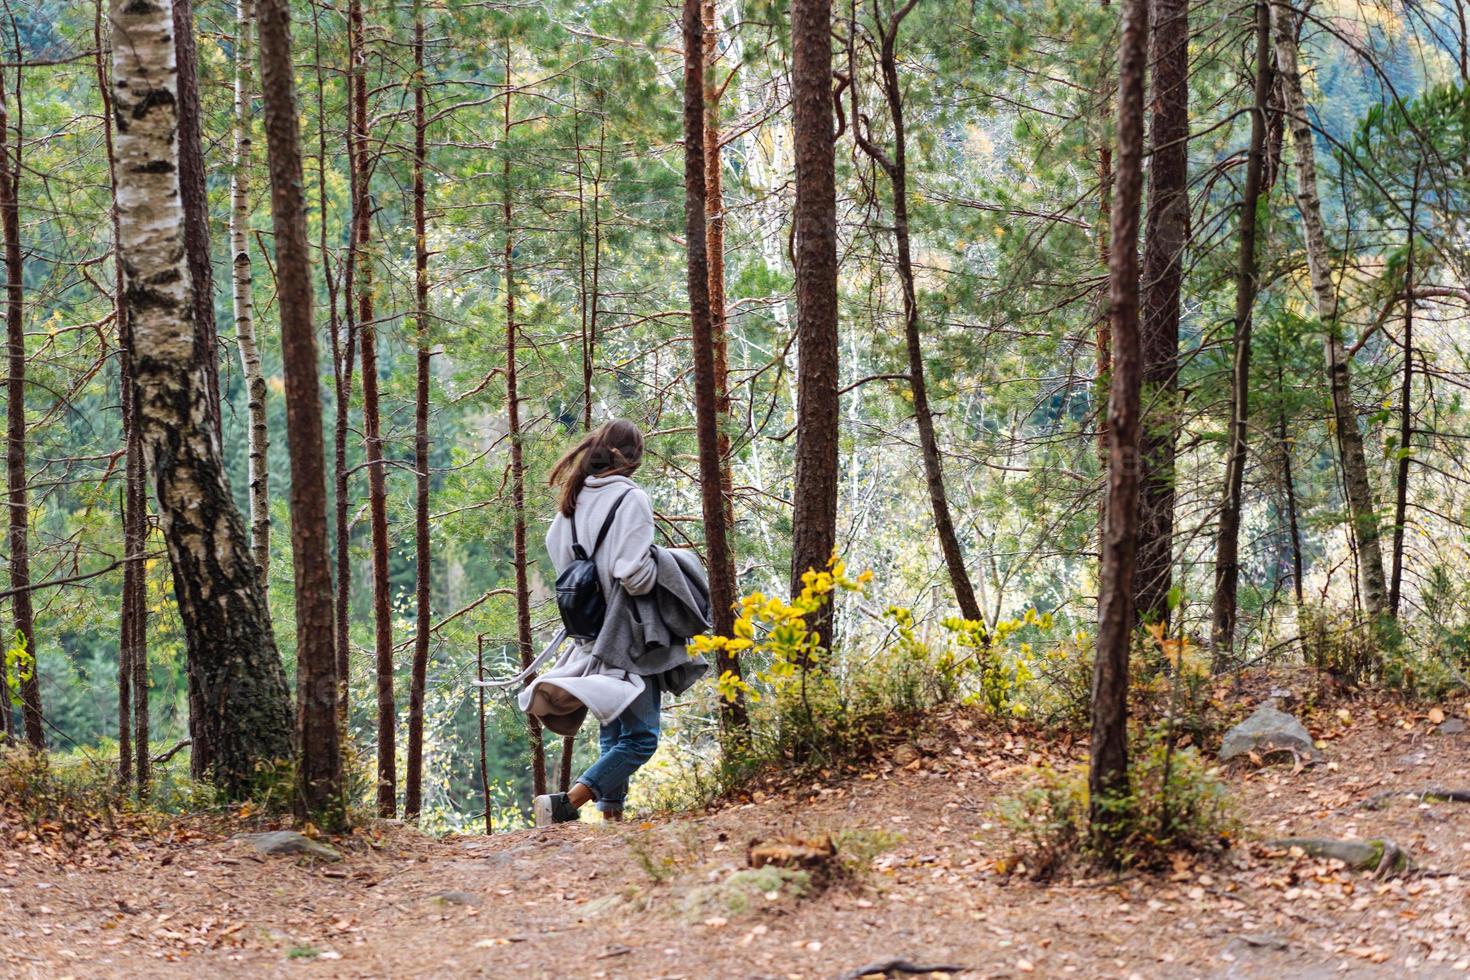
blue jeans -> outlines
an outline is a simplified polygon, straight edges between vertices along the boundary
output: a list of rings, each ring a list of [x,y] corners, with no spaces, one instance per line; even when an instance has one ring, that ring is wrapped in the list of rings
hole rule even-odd
[[[600,730],[600,757],[577,781],[590,790],[599,810],[605,812],[619,812],[623,810],[630,777],[655,754],[658,744],[660,725],[660,687],[656,676],[644,677],[645,689],[619,716]]]

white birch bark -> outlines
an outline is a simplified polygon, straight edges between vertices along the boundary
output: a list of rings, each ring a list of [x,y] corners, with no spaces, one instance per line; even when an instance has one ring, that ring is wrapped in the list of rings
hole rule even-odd
[[[253,321],[253,275],[249,244],[249,197],[252,156],[253,39],[254,17],[252,0],[237,0],[234,96],[234,145],[230,229],[233,281],[233,310],[239,351],[248,395],[248,492],[250,515],[251,549],[263,590],[269,591],[270,532],[271,528],[268,461],[267,390]]]
[[[1331,396],[1335,431],[1348,505],[1356,541],[1360,584],[1365,609],[1375,620],[1389,612],[1378,517],[1351,388],[1350,367],[1342,340],[1338,293],[1334,282],[1317,184],[1314,141],[1300,75],[1295,19],[1290,5],[1272,2],[1273,41],[1285,96],[1286,117],[1295,150],[1296,197],[1303,224],[1310,278],[1318,315],[1324,331],[1325,364]]]
[[[207,381],[196,369],[192,289],[186,263],[179,171],[177,75],[171,5],[157,0],[110,0],[116,132],[118,240],[131,331],[134,416],[159,505],[159,522],[167,545],[192,674],[198,678],[201,717],[213,756],[215,781],[232,797],[244,797],[274,764],[292,755],[292,718],[289,698],[264,599],[245,540],[244,523],[232,500],[209,407]]]

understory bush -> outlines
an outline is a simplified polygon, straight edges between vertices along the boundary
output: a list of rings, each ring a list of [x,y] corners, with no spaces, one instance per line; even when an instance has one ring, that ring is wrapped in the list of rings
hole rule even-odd
[[[1090,799],[1086,766],[1063,771],[1047,767],[1038,767],[1028,788],[997,803],[998,817],[1021,843],[1016,854],[1006,864],[1006,870],[1023,871],[1041,880],[1052,876],[1073,858],[1104,859],[1115,866],[1152,868],[1162,865],[1172,852],[1215,852],[1226,846],[1238,826],[1217,770],[1206,763],[1195,748],[1174,748],[1161,733],[1154,732],[1138,739],[1131,752],[1130,789],[1125,795],[1107,801],[1101,809],[1108,823],[1106,836],[1114,843],[1105,856],[1094,849],[1089,828]]]
[[[1305,664],[1353,688],[1376,685],[1415,698],[1437,699],[1453,691],[1470,688],[1470,624],[1453,614],[1459,607],[1437,598],[1448,586],[1426,590],[1425,602],[1432,608],[1442,609],[1443,615],[1426,617],[1408,632],[1399,621],[1386,621],[1376,628],[1354,620],[1351,610],[1322,606],[1307,606],[1300,611],[1298,622]]]
[[[665,725],[665,742],[680,745],[677,752],[660,752],[632,788],[638,803],[671,809],[697,805],[746,786],[753,776],[778,771],[789,775],[822,774],[857,762],[904,731],[919,715],[945,703],[973,704],[999,717],[1078,716],[1077,697],[1086,708],[1083,669],[1090,675],[1090,651],[1083,642],[1046,645],[1055,624],[1052,614],[1028,608],[1022,616],[993,625],[953,617],[927,631],[908,607],[897,605],[871,607],[872,572],[850,575],[843,561],[835,556],[824,570],[805,573],[800,593],[789,599],[755,592],[740,599],[732,636],[699,636],[690,645],[696,654],[729,653],[739,660],[742,675],[727,670],[717,681],[714,696],[727,702],[743,699],[749,719],[749,734],[738,737],[713,731],[714,703],[671,714]],[[880,628],[863,632],[834,649],[807,625],[814,615],[843,594],[860,603]]]

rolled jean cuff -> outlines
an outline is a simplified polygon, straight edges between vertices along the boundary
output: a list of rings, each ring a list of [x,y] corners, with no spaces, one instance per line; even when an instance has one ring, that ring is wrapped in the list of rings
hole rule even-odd
[[[624,808],[624,799],[608,799],[594,782],[584,776],[578,778],[577,783],[586,787],[592,795],[593,802],[599,812],[621,812]]]

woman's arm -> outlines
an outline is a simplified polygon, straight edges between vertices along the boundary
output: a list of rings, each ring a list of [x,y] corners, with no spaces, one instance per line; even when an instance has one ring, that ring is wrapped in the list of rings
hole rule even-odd
[[[653,512],[647,495],[640,489],[631,490],[617,513],[604,546],[607,550],[613,579],[620,582],[630,595],[643,595],[652,591],[656,583],[656,563],[652,553],[654,534]]]

